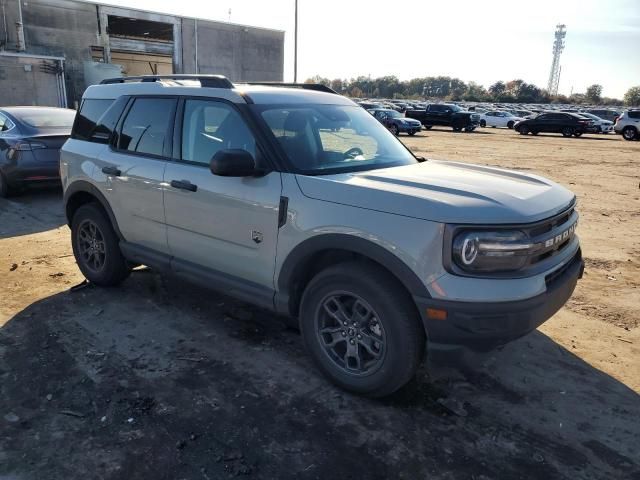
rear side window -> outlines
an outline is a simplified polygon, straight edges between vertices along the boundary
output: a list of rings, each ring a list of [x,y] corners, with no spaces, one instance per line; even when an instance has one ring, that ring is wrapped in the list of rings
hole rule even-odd
[[[176,100],[172,98],[136,98],[123,123],[117,143],[117,148],[126,151],[158,156],[169,156],[170,140],[172,136],[173,117],[176,104]]]
[[[114,101],[111,99],[85,99],[82,103],[81,107],[76,117],[71,136],[72,138],[80,140],[90,140],[93,132],[99,119],[107,110]]]
[[[629,111],[628,113],[628,117],[631,118],[637,119],[640,118],[640,110],[636,110],[638,111]]]

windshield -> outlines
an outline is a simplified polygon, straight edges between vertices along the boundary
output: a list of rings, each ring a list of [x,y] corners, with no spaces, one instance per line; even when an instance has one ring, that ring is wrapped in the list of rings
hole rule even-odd
[[[255,106],[284,151],[295,170],[300,173],[311,174],[327,174],[374,169],[413,164],[418,161],[384,126],[365,110],[357,106],[341,106],[333,105],[305,104],[285,106]]]
[[[14,111],[14,115],[20,120],[27,125],[34,128],[71,128],[75,118],[76,110],[66,109],[33,109],[29,108],[18,112]]]

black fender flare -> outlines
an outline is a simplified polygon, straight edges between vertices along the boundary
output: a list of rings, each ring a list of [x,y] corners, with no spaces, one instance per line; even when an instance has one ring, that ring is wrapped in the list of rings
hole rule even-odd
[[[297,316],[297,312],[291,310],[294,305],[289,304],[295,292],[295,280],[303,274],[308,261],[317,254],[329,250],[338,250],[350,252],[363,256],[385,268],[394,275],[397,279],[407,290],[412,297],[431,298],[427,288],[417,275],[408,265],[387,249],[367,239],[346,234],[322,234],[308,239],[299,244],[290,252],[279,271],[277,279],[277,291],[275,301],[276,310],[281,313],[289,315]]]
[[[83,193],[91,195],[103,208],[107,214],[112,225],[116,233],[120,240],[125,240],[119,228],[113,211],[107,199],[98,188],[89,182],[84,180],[77,180],[68,186],[65,190],[63,200],[65,211],[65,215],[67,219],[67,224],[71,226],[72,219],[69,214],[69,203],[74,196],[79,193]]]

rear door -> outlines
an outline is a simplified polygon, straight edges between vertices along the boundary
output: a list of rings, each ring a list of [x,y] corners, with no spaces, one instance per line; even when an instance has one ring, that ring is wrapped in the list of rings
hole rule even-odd
[[[270,302],[272,298],[279,209],[282,186],[279,171],[256,177],[224,177],[213,175],[210,170],[210,159],[219,151],[225,149],[242,149],[251,153],[260,165],[263,160],[254,135],[235,105],[222,101],[206,99],[183,99],[178,112],[178,148],[174,149],[175,161],[169,163],[164,176],[166,185],[165,206],[168,240],[171,253],[176,259],[173,266],[177,272],[188,274],[194,271],[210,277],[220,276],[242,282]]]
[[[166,227],[164,213],[164,188],[163,181],[167,160],[171,156],[174,119],[177,101],[174,97],[163,96],[159,97],[139,97],[129,99],[127,107],[117,126],[110,147],[100,156],[94,176],[103,183],[102,191],[106,193],[109,202],[118,221],[118,225],[126,241],[163,253],[168,252]]]

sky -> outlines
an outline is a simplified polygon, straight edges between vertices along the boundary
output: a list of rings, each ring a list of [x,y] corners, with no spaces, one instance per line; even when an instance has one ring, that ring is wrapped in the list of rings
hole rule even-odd
[[[546,89],[551,64],[555,25],[562,23],[567,25],[566,46],[561,58],[560,94],[582,93],[593,83],[602,84],[604,96],[621,98],[630,87],[640,84],[640,0],[539,0],[520,2],[512,0],[470,1],[465,0],[443,1],[421,0],[410,2],[383,0],[299,0],[298,81],[317,75],[330,78],[394,75],[403,81],[415,77],[445,75],[457,77],[467,82],[474,81],[487,87],[498,80],[520,79]],[[276,29],[285,31],[285,54],[284,77],[286,81],[293,81],[294,0],[126,0],[102,0],[101,3]]]

